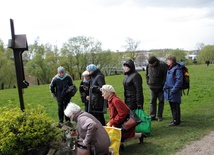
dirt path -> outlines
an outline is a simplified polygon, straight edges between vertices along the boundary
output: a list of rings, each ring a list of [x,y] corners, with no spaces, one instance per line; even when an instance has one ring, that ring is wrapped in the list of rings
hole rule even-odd
[[[176,153],[175,155],[214,155],[214,131],[213,131],[207,135],[200,140],[199,141],[195,141],[188,145],[182,150],[181,151]]]

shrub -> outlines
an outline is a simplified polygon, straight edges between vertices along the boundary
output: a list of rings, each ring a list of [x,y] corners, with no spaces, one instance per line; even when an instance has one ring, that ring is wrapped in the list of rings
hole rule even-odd
[[[36,108],[27,108],[24,113],[18,108],[5,108],[7,107],[0,108],[0,154],[6,155],[9,154],[14,154],[18,155],[25,154],[29,149],[34,148],[46,146],[57,137],[59,131],[55,126],[55,129],[52,125],[53,121],[49,118],[47,117],[43,107],[39,106]]]

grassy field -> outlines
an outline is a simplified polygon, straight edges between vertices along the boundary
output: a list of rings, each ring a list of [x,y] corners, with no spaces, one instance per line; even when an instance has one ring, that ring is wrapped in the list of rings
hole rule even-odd
[[[199,139],[208,133],[214,130],[214,98],[213,92],[214,88],[214,82],[213,78],[214,74],[214,64],[207,67],[204,65],[198,65],[194,66],[188,66],[191,78],[191,87],[189,96],[182,96],[181,113],[181,119],[182,121],[181,126],[175,127],[168,127],[168,124],[171,120],[171,113],[169,107],[169,105],[166,101],[164,112],[164,120],[161,122],[152,122],[152,131],[151,136],[145,139],[145,145],[138,145],[138,140],[134,139],[129,142],[125,143],[125,151],[120,153],[123,155],[166,155],[173,154],[183,148],[187,144],[191,141]],[[58,121],[57,114],[57,104],[55,100],[50,96],[49,89],[49,85],[45,85],[41,86],[33,86],[26,89],[24,94],[25,104],[26,108],[33,107],[40,105],[44,106],[47,111],[48,115],[53,118],[56,122]],[[5,106],[12,104],[15,106],[19,106],[19,102],[16,88],[9,90],[0,90],[0,107]],[[118,95],[123,99],[123,87],[122,82],[125,75],[119,75],[113,76],[106,77],[106,82],[114,86]],[[149,112],[150,93],[148,87],[145,82],[145,72],[141,72],[144,82],[143,86],[145,99],[144,108],[147,113]],[[71,100],[76,103],[83,106],[80,100],[79,93],[77,93],[75,97]],[[75,81],[75,85],[79,86],[80,81]],[[107,113],[106,119],[107,121],[109,117]]]

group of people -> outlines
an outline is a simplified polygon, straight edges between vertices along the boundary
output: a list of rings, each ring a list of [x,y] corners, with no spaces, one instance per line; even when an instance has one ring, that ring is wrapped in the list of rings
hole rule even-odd
[[[150,116],[151,120],[155,121],[156,120],[161,121],[163,120],[164,100],[170,101],[169,102],[172,114],[172,120],[169,124],[169,126],[175,126],[180,125],[180,108],[182,92],[183,76],[182,65],[177,63],[176,61],[176,57],[171,55],[167,57],[166,63],[157,59],[155,56],[151,56],[148,60],[149,63],[146,70],[146,76],[147,84],[149,85],[151,94],[150,111]],[[157,108],[157,98],[159,102],[158,105],[158,111]]]
[[[95,64],[91,64],[86,67],[86,71],[82,72],[83,79],[80,85],[79,89],[82,101],[85,105],[85,112],[82,112],[79,106],[74,103],[69,103],[71,98],[70,92],[73,85],[74,85],[71,77],[66,74],[63,67],[58,67],[58,74],[53,79],[50,85],[50,89],[52,96],[58,101],[58,113],[60,124],[62,124],[64,115],[65,113],[65,119],[68,123],[72,120],[77,122],[77,130],[83,140],[81,145],[87,146],[93,143],[96,147],[97,154],[107,154],[107,149],[110,145],[110,141],[107,134],[102,126],[112,126],[121,128],[123,123],[126,121],[130,110],[135,110],[139,108],[143,109],[144,102],[144,98],[142,84],[143,83],[141,75],[136,71],[134,61],[128,60],[123,64],[125,77],[123,81],[124,91],[124,101],[121,100],[116,94],[114,87],[105,83],[105,77],[97,67]],[[180,117],[181,89],[183,76],[181,66],[176,63],[176,56],[169,56],[167,59],[167,64],[159,60],[155,56],[151,56],[148,60],[149,63],[146,72],[146,81],[150,88],[151,92],[150,115],[151,119],[161,121],[163,120],[164,99],[169,101],[173,118],[169,125],[174,126],[180,125]],[[142,144],[145,136],[143,133],[135,133],[135,128],[131,128],[128,131],[122,130],[121,149],[125,148],[122,143],[127,140],[134,137],[139,139],[139,144]],[[108,105],[109,109],[110,119],[107,124],[104,117],[105,109]],[[64,96],[62,96],[62,91],[66,92]],[[157,108],[157,99],[159,100],[158,109]],[[66,84],[67,86],[65,91],[64,89]],[[157,119],[156,116],[156,110],[157,114]]]

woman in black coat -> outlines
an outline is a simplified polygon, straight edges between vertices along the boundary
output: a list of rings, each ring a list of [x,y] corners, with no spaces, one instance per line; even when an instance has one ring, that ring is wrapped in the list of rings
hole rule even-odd
[[[105,86],[105,78],[103,74],[101,72],[97,67],[96,65],[92,64],[91,64],[87,66],[86,70],[89,71],[89,74],[91,78],[90,85],[90,89],[92,89],[91,94],[89,90],[90,109],[89,113],[90,113],[96,117],[101,123],[104,127],[106,125],[103,111],[104,107],[107,103],[107,102],[102,96],[102,92],[101,94],[100,87],[101,89],[104,84]]]
[[[140,74],[135,70],[135,65],[133,61],[132,60],[128,60],[123,64],[124,66],[124,68],[125,76],[123,84],[124,86],[124,94],[125,102],[127,105],[131,110],[135,110],[140,107],[143,109],[144,100],[142,84],[142,78]]]

